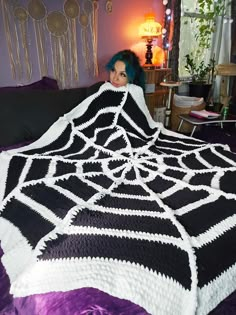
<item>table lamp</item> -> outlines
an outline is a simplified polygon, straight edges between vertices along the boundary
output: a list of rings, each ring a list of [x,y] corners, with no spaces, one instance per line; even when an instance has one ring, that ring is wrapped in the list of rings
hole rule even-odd
[[[158,37],[158,36],[162,34],[162,28],[161,24],[155,21],[155,17],[153,13],[149,13],[145,15],[145,22],[140,25],[139,30],[139,36],[147,41],[146,47],[147,47],[146,53],[145,55],[146,61],[143,67],[147,67],[148,69],[152,69],[155,67],[152,63],[152,59],[153,55],[152,50],[152,45],[153,39]]]

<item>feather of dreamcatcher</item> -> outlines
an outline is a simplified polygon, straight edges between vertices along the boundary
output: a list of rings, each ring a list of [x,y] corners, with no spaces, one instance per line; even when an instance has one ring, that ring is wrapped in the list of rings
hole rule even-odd
[[[21,37],[21,42],[23,50],[24,57],[24,61],[23,66],[25,66],[26,70],[25,72],[27,81],[30,81],[32,74],[32,67],[30,61],[30,56],[29,51],[27,34],[28,32],[27,24],[28,22],[28,13],[24,7],[16,7],[14,10],[14,15],[16,19],[16,21],[18,21],[19,30]]]
[[[77,0],[66,0],[64,4],[64,12],[68,19],[69,28],[68,29],[68,34],[70,39],[69,42],[70,44],[69,49],[70,47],[71,63],[70,68],[69,68],[71,76],[71,85],[75,85],[74,86],[78,85],[79,81],[79,69],[78,65],[77,46],[76,23],[76,18],[79,16],[80,8],[78,3]]]
[[[97,46],[98,30],[97,32],[98,24],[98,0],[93,0],[93,8],[92,15],[91,32],[92,37],[93,53],[94,73],[94,76],[98,76],[98,72],[99,72],[98,68],[97,53]]]
[[[83,13],[80,17],[80,23],[82,27],[82,31],[81,29],[82,34],[83,50],[83,55],[87,64],[87,68],[90,72],[93,64],[93,72],[94,76],[98,75],[97,52],[97,31],[98,9],[98,4],[97,0],[84,0],[83,5]],[[90,37],[88,36],[88,28],[89,26],[90,32]],[[88,41],[88,37],[90,38],[90,43],[89,41]],[[89,46],[89,42],[90,44],[91,48]]]
[[[68,71],[70,62],[69,61],[69,45],[67,37],[68,25],[67,18],[62,12],[58,11],[54,11],[47,15],[47,28],[50,33],[52,54],[53,68],[55,78],[56,78],[60,84],[61,82],[62,88],[66,88],[69,81],[69,76]]]
[[[82,53],[84,60],[85,65],[85,69],[89,72],[91,71],[91,64],[89,56],[89,50],[90,52],[89,45],[88,27],[89,23],[89,17],[83,6],[83,11],[80,13],[79,20],[81,27],[81,33],[82,49]]]
[[[10,62],[12,77],[15,80],[21,80],[22,76],[22,72],[20,58],[20,53],[19,42],[16,27],[14,22],[14,18],[12,14],[12,9],[9,3],[9,1],[5,0],[1,0],[4,28],[7,45]]]
[[[38,59],[39,67],[40,72],[42,77],[48,75],[48,63],[46,49],[45,29],[46,30],[45,24],[45,20],[47,12],[46,13],[46,8],[42,0],[30,0],[28,6],[28,11],[30,16],[33,20],[36,42]]]

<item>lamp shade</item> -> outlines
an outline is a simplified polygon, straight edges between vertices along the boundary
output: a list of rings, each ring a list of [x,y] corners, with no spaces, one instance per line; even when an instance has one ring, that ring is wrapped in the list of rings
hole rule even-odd
[[[145,15],[145,22],[140,25],[139,30],[139,36],[142,38],[155,38],[162,34],[162,28],[161,24],[155,21],[155,17],[153,13],[149,13]]]

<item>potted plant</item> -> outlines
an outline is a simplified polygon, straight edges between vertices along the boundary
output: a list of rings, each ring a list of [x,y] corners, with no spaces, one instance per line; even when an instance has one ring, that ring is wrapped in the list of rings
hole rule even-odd
[[[207,99],[213,83],[215,66],[215,58],[211,58],[209,62],[207,63],[203,60],[202,56],[205,56],[206,51],[210,48],[212,36],[216,29],[217,25],[216,21],[217,17],[221,16],[225,16],[227,7],[225,0],[198,0],[198,13],[195,17],[197,22],[197,27],[196,32],[194,36],[198,44],[198,49],[195,51],[190,53],[185,56],[186,61],[185,68],[188,71],[192,78],[192,81],[189,86],[190,92],[190,96],[204,97],[205,101]]]
[[[215,61],[213,57],[206,65],[203,60],[198,63],[194,58],[193,54],[188,54],[184,57],[186,58],[186,63],[185,68],[189,73],[191,75],[192,81],[189,85],[189,95],[192,96],[200,97],[204,97],[206,101],[208,97],[212,86],[214,76],[215,68]]]

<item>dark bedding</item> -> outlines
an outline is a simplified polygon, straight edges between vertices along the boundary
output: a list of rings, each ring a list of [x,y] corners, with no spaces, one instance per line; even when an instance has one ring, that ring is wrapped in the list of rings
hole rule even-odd
[[[133,85],[117,89],[105,82],[98,92],[88,98],[69,113],[60,118],[39,140],[23,148],[0,153],[0,238],[3,251],[2,261],[10,280],[8,284],[6,275],[2,274],[4,287],[10,284],[12,299],[6,294],[2,294],[1,307],[6,309],[1,314],[152,314],[175,315],[208,314],[213,310],[215,315],[222,305],[218,305],[236,290],[236,188],[235,183],[236,155],[231,152],[227,146],[207,143],[166,130],[163,125],[153,121],[148,112],[141,89]],[[234,303],[227,303],[229,311]]]

